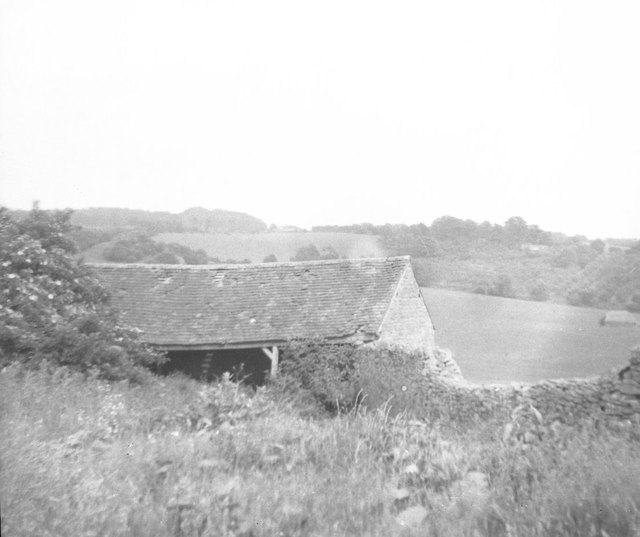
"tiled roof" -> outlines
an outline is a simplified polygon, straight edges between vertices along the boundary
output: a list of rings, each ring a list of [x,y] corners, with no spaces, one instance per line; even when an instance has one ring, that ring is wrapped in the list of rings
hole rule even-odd
[[[126,323],[141,330],[141,338],[146,342],[164,347],[193,346],[207,347],[246,346],[250,343],[273,343],[296,339],[314,338],[369,341],[375,339],[403,273],[411,265],[408,257],[393,258],[237,265],[190,265],[103,264],[91,265],[110,292],[112,304],[120,310]]]

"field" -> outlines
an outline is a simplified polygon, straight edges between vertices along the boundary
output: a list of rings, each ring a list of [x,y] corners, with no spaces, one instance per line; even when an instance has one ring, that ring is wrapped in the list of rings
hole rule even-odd
[[[168,243],[175,242],[194,249],[203,249],[212,257],[217,257],[223,260],[228,259],[242,259],[247,258],[254,262],[260,262],[270,254],[274,254],[279,261],[288,261],[296,255],[297,249],[313,244],[320,250],[331,245],[341,257],[353,258],[378,257],[385,255],[378,243],[377,236],[346,233],[328,232],[304,232],[288,233],[276,232],[257,234],[216,234],[194,233],[167,233],[156,235],[155,240]]]
[[[533,381],[550,378],[566,378],[596,375],[612,368],[627,365],[630,347],[640,344],[640,328],[600,327],[599,320],[604,312],[600,310],[487,296],[432,288],[422,288],[423,293],[436,328],[436,341],[439,346],[451,349],[466,378],[471,381],[493,383],[516,381]]]
[[[326,247],[333,247],[340,257],[353,258],[382,257],[386,255],[384,251],[379,245],[377,236],[351,233],[327,232],[276,232],[272,233],[249,234],[165,233],[154,236],[154,240],[167,243],[177,243],[193,249],[204,249],[210,257],[216,257],[224,261],[229,259],[238,260],[249,259],[253,262],[262,262],[267,255],[274,254],[278,261],[288,261],[295,256],[298,249],[313,244],[321,251]],[[105,262],[101,254],[110,243],[100,243],[84,251],[79,255],[87,262]]]

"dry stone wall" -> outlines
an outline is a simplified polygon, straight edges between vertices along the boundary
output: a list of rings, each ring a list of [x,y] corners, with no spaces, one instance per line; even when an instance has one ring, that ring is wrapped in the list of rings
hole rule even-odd
[[[588,418],[607,421],[614,420],[640,420],[640,346],[632,350],[629,365],[623,369],[592,378],[574,379],[548,380],[535,383],[504,386],[473,385],[461,379],[442,379],[448,388],[439,387],[433,382],[430,397],[449,398],[452,405],[457,405],[461,412],[470,412],[482,415],[483,411],[489,413],[497,409],[513,408],[522,403],[531,404],[540,412],[546,421],[558,421],[569,424]]]

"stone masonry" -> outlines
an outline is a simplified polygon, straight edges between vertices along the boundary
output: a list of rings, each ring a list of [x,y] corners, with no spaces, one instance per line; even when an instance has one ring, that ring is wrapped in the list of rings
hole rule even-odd
[[[418,285],[416,281],[412,270],[407,269],[402,276],[395,295],[392,300],[380,330],[380,338],[373,346],[393,346],[414,352],[422,352],[433,358],[435,350],[434,337],[434,328],[430,316]]]
[[[568,424],[572,424],[587,418],[605,421],[640,419],[640,346],[632,349],[629,365],[620,370],[615,370],[597,377],[588,378],[548,380],[527,384],[515,384],[506,386],[474,385],[459,379],[445,381],[449,386],[449,396],[462,406],[481,406],[487,409],[502,407],[506,404],[513,407],[522,403],[530,403],[539,411],[547,422],[559,421]]]

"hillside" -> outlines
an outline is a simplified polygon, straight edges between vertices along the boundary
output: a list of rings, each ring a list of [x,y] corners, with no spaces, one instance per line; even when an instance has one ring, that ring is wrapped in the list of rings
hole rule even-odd
[[[449,216],[436,218],[430,226],[421,223],[412,225],[373,225],[368,223],[346,226],[317,226],[313,230],[379,235],[382,246],[389,255],[412,255],[417,280],[421,285],[522,299],[566,303],[579,306],[640,311],[640,241],[634,240],[600,239],[590,240],[583,236],[571,236],[543,230],[519,217],[511,217],[503,225],[486,222],[478,223]]]
[[[94,230],[114,229],[127,230],[137,229],[155,233],[170,231],[178,232],[185,231],[193,231],[227,233],[253,233],[265,231],[267,227],[265,223],[257,218],[245,213],[217,209],[211,210],[198,207],[188,209],[180,213],[175,213],[118,208],[96,208],[80,209],[73,212],[71,220],[72,224]]]
[[[202,249],[211,257],[222,259],[249,259],[253,262],[262,262],[264,258],[272,254],[280,261],[288,261],[295,256],[298,249],[314,244],[319,250],[331,247],[337,252],[340,257],[353,258],[378,257],[386,255],[384,251],[379,244],[377,236],[351,233],[323,232],[305,232],[293,233],[272,232],[259,234],[165,233],[154,236],[154,240],[170,243],[177,243],[195,250]]]
[[[451,349],[464,377],[473,382],[493,382],[534,381],[551,378],[569,378],[596,375],[615,367],[622,367],[627,363],[630,348],[640,344],[640,327],[600,327],[599,322],[605,310],[503,298],[432,288],[422,288],[423,293],[436,328],[436,341],[439,346]]]
[[[196,254],[206,262],[234,262],[288,261],[296,256],[301,248],[315,250],[316,254],[299,259],[312,259],[338,257],[355,258],[391,255],[411,255],[417,279],[421,285],[490,295],[569,304],[579,306],[640,311],[640,243],[632,240],[598,239],[589,241],[586,237],[544,231],[518,217],[511,217],[504,225],[474,222],[446,216],[437,219],[430,225],[383,225],[317,226],[309,233],[302,230],[283,232],[272,226],[268,233],[263,222],[249,215],[227,211],[192,208],[178,215],[121,209],[89,209],[78,211],[73,215],[73,221],[86,227],[76,229],[72,235],[86,261],[159,262],[163,259],[182,262]],[[170,250],[167,254],[154,253],[142,258],[136,253],[138,242],[146,250]],[[167,246],[153,248],[148,244],[151,239]],[[193,250],[180,253],[181,247]],[[115,249],[124,255],[112,255]]]

